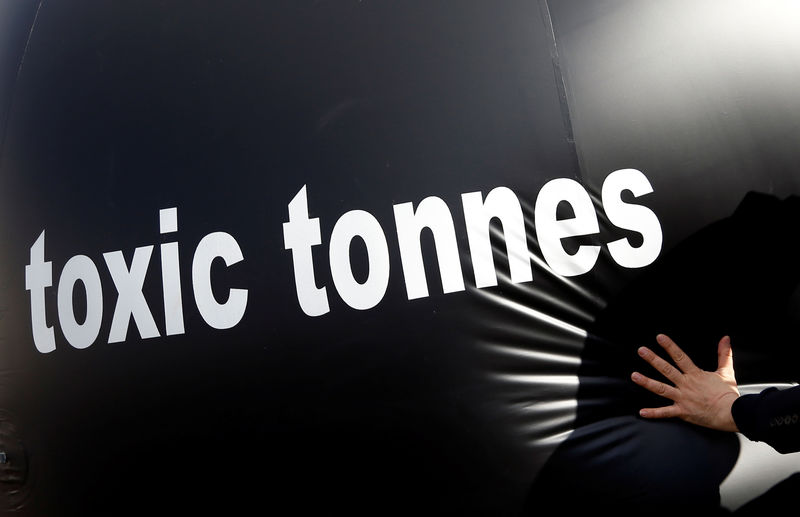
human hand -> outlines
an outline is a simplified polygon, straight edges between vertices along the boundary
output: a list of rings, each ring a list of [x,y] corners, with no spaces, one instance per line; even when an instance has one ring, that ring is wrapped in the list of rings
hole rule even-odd
[[[740,396],[734,374],[732,351],[729,336],[722,337],[718,345],[718,369],[714,372],[705,371],[697,367],[687,355],[667,336],[659,334],[656,341],[666,350],[677,366],[676,368],[646,347],[639,348],[638,352],[640,356],[672,382],[674,386],[651,379],[637,372],[633,373],[631,377],[635,383],[656,394],[674,401],[672,405],[663,407],[640,409],[641,417],[654,419],[677,417],[691,423],[722,431],[739,431],[731,414],[731,405]]]

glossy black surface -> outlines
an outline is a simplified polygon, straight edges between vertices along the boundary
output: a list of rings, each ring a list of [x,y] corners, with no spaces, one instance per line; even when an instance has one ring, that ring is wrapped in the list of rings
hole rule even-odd
[[[662,476],[706,468],[701,493],[716,502],[714,489],[735,460],[737,447],[677,423],[642,423],[634,415],[644,397],[626,379],[638,344],[652,344],[656,332],[674,332],[705,365],[722,332],[731,333],[742,382],[795,381],[798,370],[771,344],[797,325],[796,215],[757,208],[747,224],[738,225],[734,211],[751,191],[780,200],[800,193],[799,21],[792,2],[654,1],[348,1],[7,1],[0,6],[0,418],[24,446],[25,482],[0,493],[3,509],[17,508],[19,515],[111,515],[206,510],[222,515],[256,512],[434,513],[514,516],[525,510],[532,488],[559,468],[559,458],[580,459],[572,481],[597,475],[630,489],[627,465],[641,461],[645,444],[669,437],[709,454],[689,455],[639,478],[642,501],[663,501],[665,491],[686,489],[686,484],[661,485]],[[533,217],[538,191],[552,178],[575,178],[594,197],[601,233],[568,245],[641,238],[605,221],[599,191],[609,172],[637,168],[649,179],[654,192],[636,200],[657,214],[665,241],[657,262],[637,271],[617,266],[604,247],[592,271],[564,281],[534,262],[532,283],[510,284],[503,240],[493,237],[500,286],[476,289],[460,194],[508,186],[522,203],[530,252],[541,258]],[[31,247],[44,229],[55,283],[68,258],[84,254],[96,262],[103,286],[103,321],[98,339],[87,349],[73,349],[60,331],[55,286],[46,290],[47,321],[55,327],[56,351],[44,355],[34,348],[25,271]],[[347,306],[333,286],[327,248],[336,220],[349,210],[367,210],[379,221],[388,242],[391,278],[379,305],[363,312]],[[422,233],[429,297],[407,299],[392,205],[441,197],[453,216],[466,290],[444,294],[431,234]],[[200,239],[219,230],[235,237],[245,260],[230,267],[212,266],[217,298],[231,287],[248,289],[247,311],[230,330],[212,329],[199,315],[192,292],[191,259]],[[161,336],[142,340],[132,323],[124,343],[107,343],[116,296],[102,253],[121,249],[129,265],[135,247],[156,246],[143,289]],[[305,184],[311,218],[319,218],[323,244],[313,248],[316,282],[327,287],[330,312],[317,318],[305,315],[297,302],[291,254],[283,246],[288,204]],[[179,242],[185,334],[165,336],[159,244]],[[178,207],[178,233],[159,234],[159,209]],[[354,244],[351,254],[356,278],[367,276],[366,252]],[[719,287],[726,289],[724,304],[705,314]],[[587,447],[572,450],[565,438],[572,431]],[[632,434],[616,448],[603,440]],[[670,291],[652,305],[653,292]]]

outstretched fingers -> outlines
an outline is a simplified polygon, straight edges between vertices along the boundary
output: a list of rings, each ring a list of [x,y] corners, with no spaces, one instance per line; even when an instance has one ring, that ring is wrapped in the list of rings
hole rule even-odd
[[[730,338],[726,336],[720,340],[718,347],[718,372],[733,372],[733,356]]]
[[[685,373],[699,369],[693,362],[673,340],[664,334],[659,334],[656,339],[660,346],[665,349],[670,356],[681,371]]]
[[[672,400],[675,400],[679,394],[678,390],[674,387],[664,383],[652,379],[637,372],[634,372],[631,376],[631,378],[635,383],[653,393]]]
[[[639,411],[640,416],[647,418],[651,418],[655,419],[680,417],[681,415],[680,409],[676,405],[667,406],[658,408],[644,408]]]
[[[681,378],[681,372],[665,360],[646,347],[640,347],[637,352],[643,359],[657,370],[669,380],[676,384],[680,382]]]

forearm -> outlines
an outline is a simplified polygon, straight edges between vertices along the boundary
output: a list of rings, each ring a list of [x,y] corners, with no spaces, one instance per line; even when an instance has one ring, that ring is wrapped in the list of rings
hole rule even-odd
[[[781,390],[770,388],[758,394],[746,395],[739,397],[732,406],[732,415],[739,430],[748,438],[755,441],[763,441],[782,453],[796,452],[800,450],[800,385],[792,388]]]

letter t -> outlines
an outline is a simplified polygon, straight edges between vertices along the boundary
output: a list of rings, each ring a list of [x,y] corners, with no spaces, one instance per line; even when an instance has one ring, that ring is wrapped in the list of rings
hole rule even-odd
[[[299,303],[304,313],[310,316],[319,316],[329,312],[329,305],[325,286],[319,289],[316,285],[311,247],[322,243],[319,218],[309,219],[306,188],[305,184],[288,205],[289,221],[283,224],[283,229],[285,249],[292,251],[296,288]]]
[[[31,312],[32,328],[34,343],[38,351],[42,353],[47,353],[56,349],[53,327],[47,325],[45,301],[45,288],[52,286],[52,262],[45,262],[44,255],[45,232],[43,231],[30,249],[30,264],[25,267],[25,274],[26,290],[30,291],[31,299]]]

